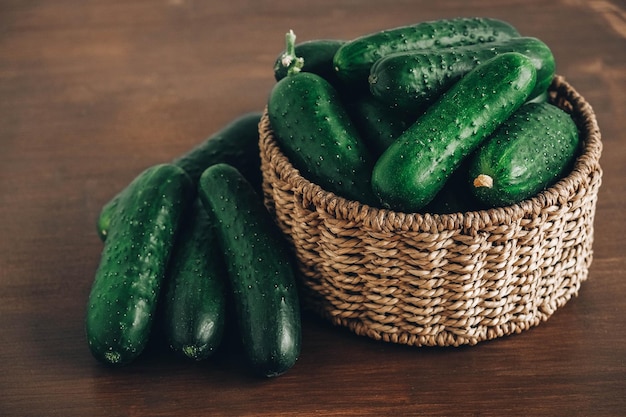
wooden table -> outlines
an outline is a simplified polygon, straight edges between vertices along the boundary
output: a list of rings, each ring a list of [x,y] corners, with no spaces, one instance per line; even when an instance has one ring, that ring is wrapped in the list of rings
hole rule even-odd
[[[626,414],[626,277],[624,209],[626,202],[626,137],[622,120],[626,110],[626,10],[621,0],[499,1],[317,1],[231,0],[227,2],[187,0],[49,1],[3,0],[0,6],[0,370],[0,416],[63,416],[370,415],[617,416]],[[302,355],[294,368],[278,378],[263,380],[250,375],[237,350],[226,349],[204,363],[194,363],[177,359],[156,343],[135,363],[117,371],[100,366],[89,353],[83,331],[86,302],[102,247],[95,230],[95,219],[102,205],[146,166],[173,159],[243,112],[262,109],[273,84],[272,63],[283,47],[284,32],[294,28],[299,41],[318,38],[352,38],[372,31],[432,19],[458,16],[491,16],[509,21],[525,35],[538,37],[554,49],[558,70],[594,107],[603,135],[603,182],[597,208],[593,265],[578,295],[545,322],[521,334],[462,348],[415,348],[381,343],[356,335],[311,316],[304,316]]]

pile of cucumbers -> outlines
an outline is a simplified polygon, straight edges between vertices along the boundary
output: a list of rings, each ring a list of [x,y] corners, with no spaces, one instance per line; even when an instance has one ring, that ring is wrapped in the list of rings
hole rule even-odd
[[[274,63],[275,84],[268,97],[267,112],[277,143],[302,175],[341,196],[373,206],[408,212],[451,212],[508,205],[537,194],[568,172],[579,148],[579,131],[569,114],[550,103],[547,92],[556,71],[552,51],[539,39],[521,36],[509,23],[489,18],[458,18],[429,21],[381,31],[350,40],[319,39],[296,44],[294,32],[286,33],[286,46]],[[220,347],[227,325],[237,330],[250,369],[268,378],[285,372],[297,363],[301,344],[300,306],[293,253],[262,199],[258,127],[262,112],[252,112],[237,118],[191,150],[171,161],[147,168],[102,207],[96,226],[104,245],[86,310],[86,336],[91,353],[101,362],[115,367],[131,363],[143,352],[157,326],[174,352],[195,360],[207,359]]]
[[[219,348],[230,320],[240,335],[243,351],[253,372],[268,377],[280,375],[292,367],[299,356],[301,339],[300,307],[295,279],[295,269],[291,251],[260,197],[261,180],[258,128],[262,113],[253,111],[239,117],[187,153],[169,162],[148,167],[103,207],[97,220],[97,228],[104,246],[87,305],[86,330],[88,345],[95,358],[108,365],[121,366],[131,363],[144,351],[156,326],[174,352],[195,360],[205,360]]]
[[[268,114],[277,141],[294,166],[306,177],[338,195],[374,206],[405,212],[450,212],[509,205],[531,197],[555,182],[568,171],[579,147],[579,131],[570,115],[548,101],[548,91],[555,74],[555,59],[549,47],[538,38],[522,36],[510,23],[490,18],[457,18],[423,22],[370,34],[348,41],[321,39],[295,44],[295,33],[287,32],[285,49],[275,62],[276,83],[269,97]]]

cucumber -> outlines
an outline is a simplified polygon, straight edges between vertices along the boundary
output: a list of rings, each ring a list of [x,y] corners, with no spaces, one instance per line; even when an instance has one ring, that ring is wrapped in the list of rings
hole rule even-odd
[[[255,371],[267,377],[280,375],[292,367],[299,356],[301,340],[301,321],[298,295],[295,278],[295,265],[287,242],[264,205],[262,199],[237,169],[227,164],[217,164],[210,167],[202,174],[199,184],[199,196],[205,208],[215,220],[217,234],[226,262],[234,307],[243,346],[247,358]]]
[[[554,183],[568,171],[579,147],[579,134],[575,123],[568,113],[549,103],[531,103],[520,108],[496,130],[484,144],[472,155],[469,170],[472,191],[478,200],[489,206],[502,206],[519,202],[536,194]]]
[[[123,193],[127,189],[126,187],[123,191],[115,195],[113,198],[103,205],[97,219],[96,227],[99,238],[100,237],[101,241],[105,241],[108,234],[111,222],[114,216],[115,211],[119,201]]]
[[[191,206],[188,214],[181,224],[181,229],[171,256],[167,272],[167,282],[164,300],[164,333],[170,348],[180,355],[196,360],[207,359],[219,346],[223,337],[226,320],[225,284],[227,275],[225,263],[217,239],[214,222],[197,198]]]
[[[420,22],[412,25],[402,26],[372,33],[359,37],[344,44],[336,53],[333,60],[335,69],[340,79],[348,83],[367,86],[367,79],[369,75],[371,66],[379,59],[389,54],[405,51],[447,47],[489,42],[519,36],[519,32],[508,23],[497,19],[487,18],[455,18]]]
[[[431,103],[447,89],[478,64],[504,52],[519,52],[529,57],[535,66],[537,79],[531,98],[539,96],[547,90],[551,83],[555,73],[555,62],[553,54],[547,45],[539,39],[530,37],[517,37],[489,43],[437,50],[416,51],[394,54],[380,59],[372,66],[369,78],[370,90],[373,96],[386,103],[402,109],[423,108]]]
[[[218,131],[214,133],[205,140],[184,154],[174,159],[172,163],[185,170],[194,183],[198,181],[205,168],[217,163],[227,163],[236,167],[254,186],[256,190],[261,190],[262,178],[260,167],[260,159],[258,127],[262,113],[254,111],[243,114],[232,120]]]
[[[87,307],[85,328],[88,344],[93,356],[103,363],[111,365],[124,365],[131,362],[140,355],[148,341],[165,272],[173,246],[181,215],[189,204],[189,199],[193,192],[191,181],[182,169],[171,164],[161,164],[146,169],[129,184],[129,192],[125,192],[118,201],[115,215],[111,221],[109,234],[105,242],[100,261],[91,290]]]
[[[415,122],[418,116],[415,112],[402,110],[386,104],[372,96],[369,92],[360,94],[352,93],[342,94],[344,105],[360,136],[375,158],[381,155],[384,150],[411,125]]]
[[[376,163],[372,175],[372,185],[383,206],[399,211],[416,212],[430,202],[441,189],[450,176],[470,153],[505,120],[527,100],[535,85],[536,71],[532,61],[522,54],[511,52],[499,55],[475,67],[449,89],[408,129],[383,153]]]
[[[291,60],[295,56],[303,59],[303,66],[299,69],[303,72],[309,72],[317,74],[328,81],[337,88],[338,84],[337,77],[333,67],[333,58],[336,52],[345,42],[344,40],[330,39],[316,39],[293,45],[294,49],[290,51],[286,49],[276,59],[274,65],[274,76],[276,81],[279,81],[287,76]]]
[[[258,125],[262,114],[258,112],[250,112],[237,117],[205,140],[182,155],[175,158],[171,163],[180,167],[187,173],[194,184],[198,181],[201,174],[208,166],[220,162],[225,162],[237,167],[249,180],[257,190],[261,190],[262,184],[262,177],[260,167],[260,154],[258,144]],[[108,233],[111,220],[115,213],[116,201],[125,190],[123,189],[104,205],[99,214],[96,224],[98,235],[104,241]]]
[[[485,208],[485,206],[477,201],[467,185],[467,178],[469,158],[465,158],[457,169],[453,173],[433,199],[424,207],[420,211],[421,213],[440,214],[447,214],[473,211]]]
[[[374,162],[374,158],[362,139],[347,112],[337,91],[324,78],[312,73],[300,72],[288,76],[275,84],[269,96],[267,109],[271,127],[279,145],[296,168],[306,177],[326,189],[346,198],[360,201],[367,204],[372,204],[376,201],[371,189],[371,171]]]
[[[538,95],[529,99],[525,104],[540,103],[548,103],[549,101],[549,94],[548,89],[546,89]]]

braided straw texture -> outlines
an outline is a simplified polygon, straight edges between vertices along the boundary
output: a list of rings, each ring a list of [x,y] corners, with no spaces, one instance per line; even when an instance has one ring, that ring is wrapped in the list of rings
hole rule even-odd
[[[282,153],[274,139],[266,112],[259,125],[264,194],[266,205],[291,243],[297,259],[304,307],[314,311],[335,324],[346,327],[357,334],[384,341],[415,346],[453,346],[468,345],[523,331],[544,321],[578,292],[581,283],[587,279],[592,257],[593,225],[597,198],[602,172],[599,162],[602,147],[599,129],[592,107],[558,74],[549,89],[552,102],[570,113],[580,129],[583,148],[571,173],[550,188],[532,198],[511,206],[471,212],[448,214],[410,214],[375,208],[340,197],[303,178]]]

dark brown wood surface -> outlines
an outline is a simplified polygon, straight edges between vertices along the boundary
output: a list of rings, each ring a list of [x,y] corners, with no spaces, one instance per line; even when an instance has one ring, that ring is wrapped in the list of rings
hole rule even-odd
[[[626,110],[626,6],[622,0],[390,1],[148,0],[1,0],[0,11],[0,416],[118,416],[310,415],[541,416],[618,416],[626,414],[626,229],[624,225],[626,144],[623,119]],[[262,380],[250,375],[234,342],[207,362],[195,363],[177,359],[155,342],[135,364],[114,371],[98,364],[89,353],[83,331],[86,302],[102,247],[95,230],[95,219],[102,205],[146,166],[173,159],[243,112],[262,109],[273,84],[272,66],[288,29],[294,29],[300,41],[318,38],[351,38],[374,31],[424,20],[460,16],[491,16],[509,21],[525,35],[539,37],[553,49],[558,71],[593,105],[603,134],[603,182],[597,208],[593,265],[580,293],[545,322],[521,334],[462,348],[413,348],[375,342],[305,315],[302,354],[296,366],[278,379]]]

